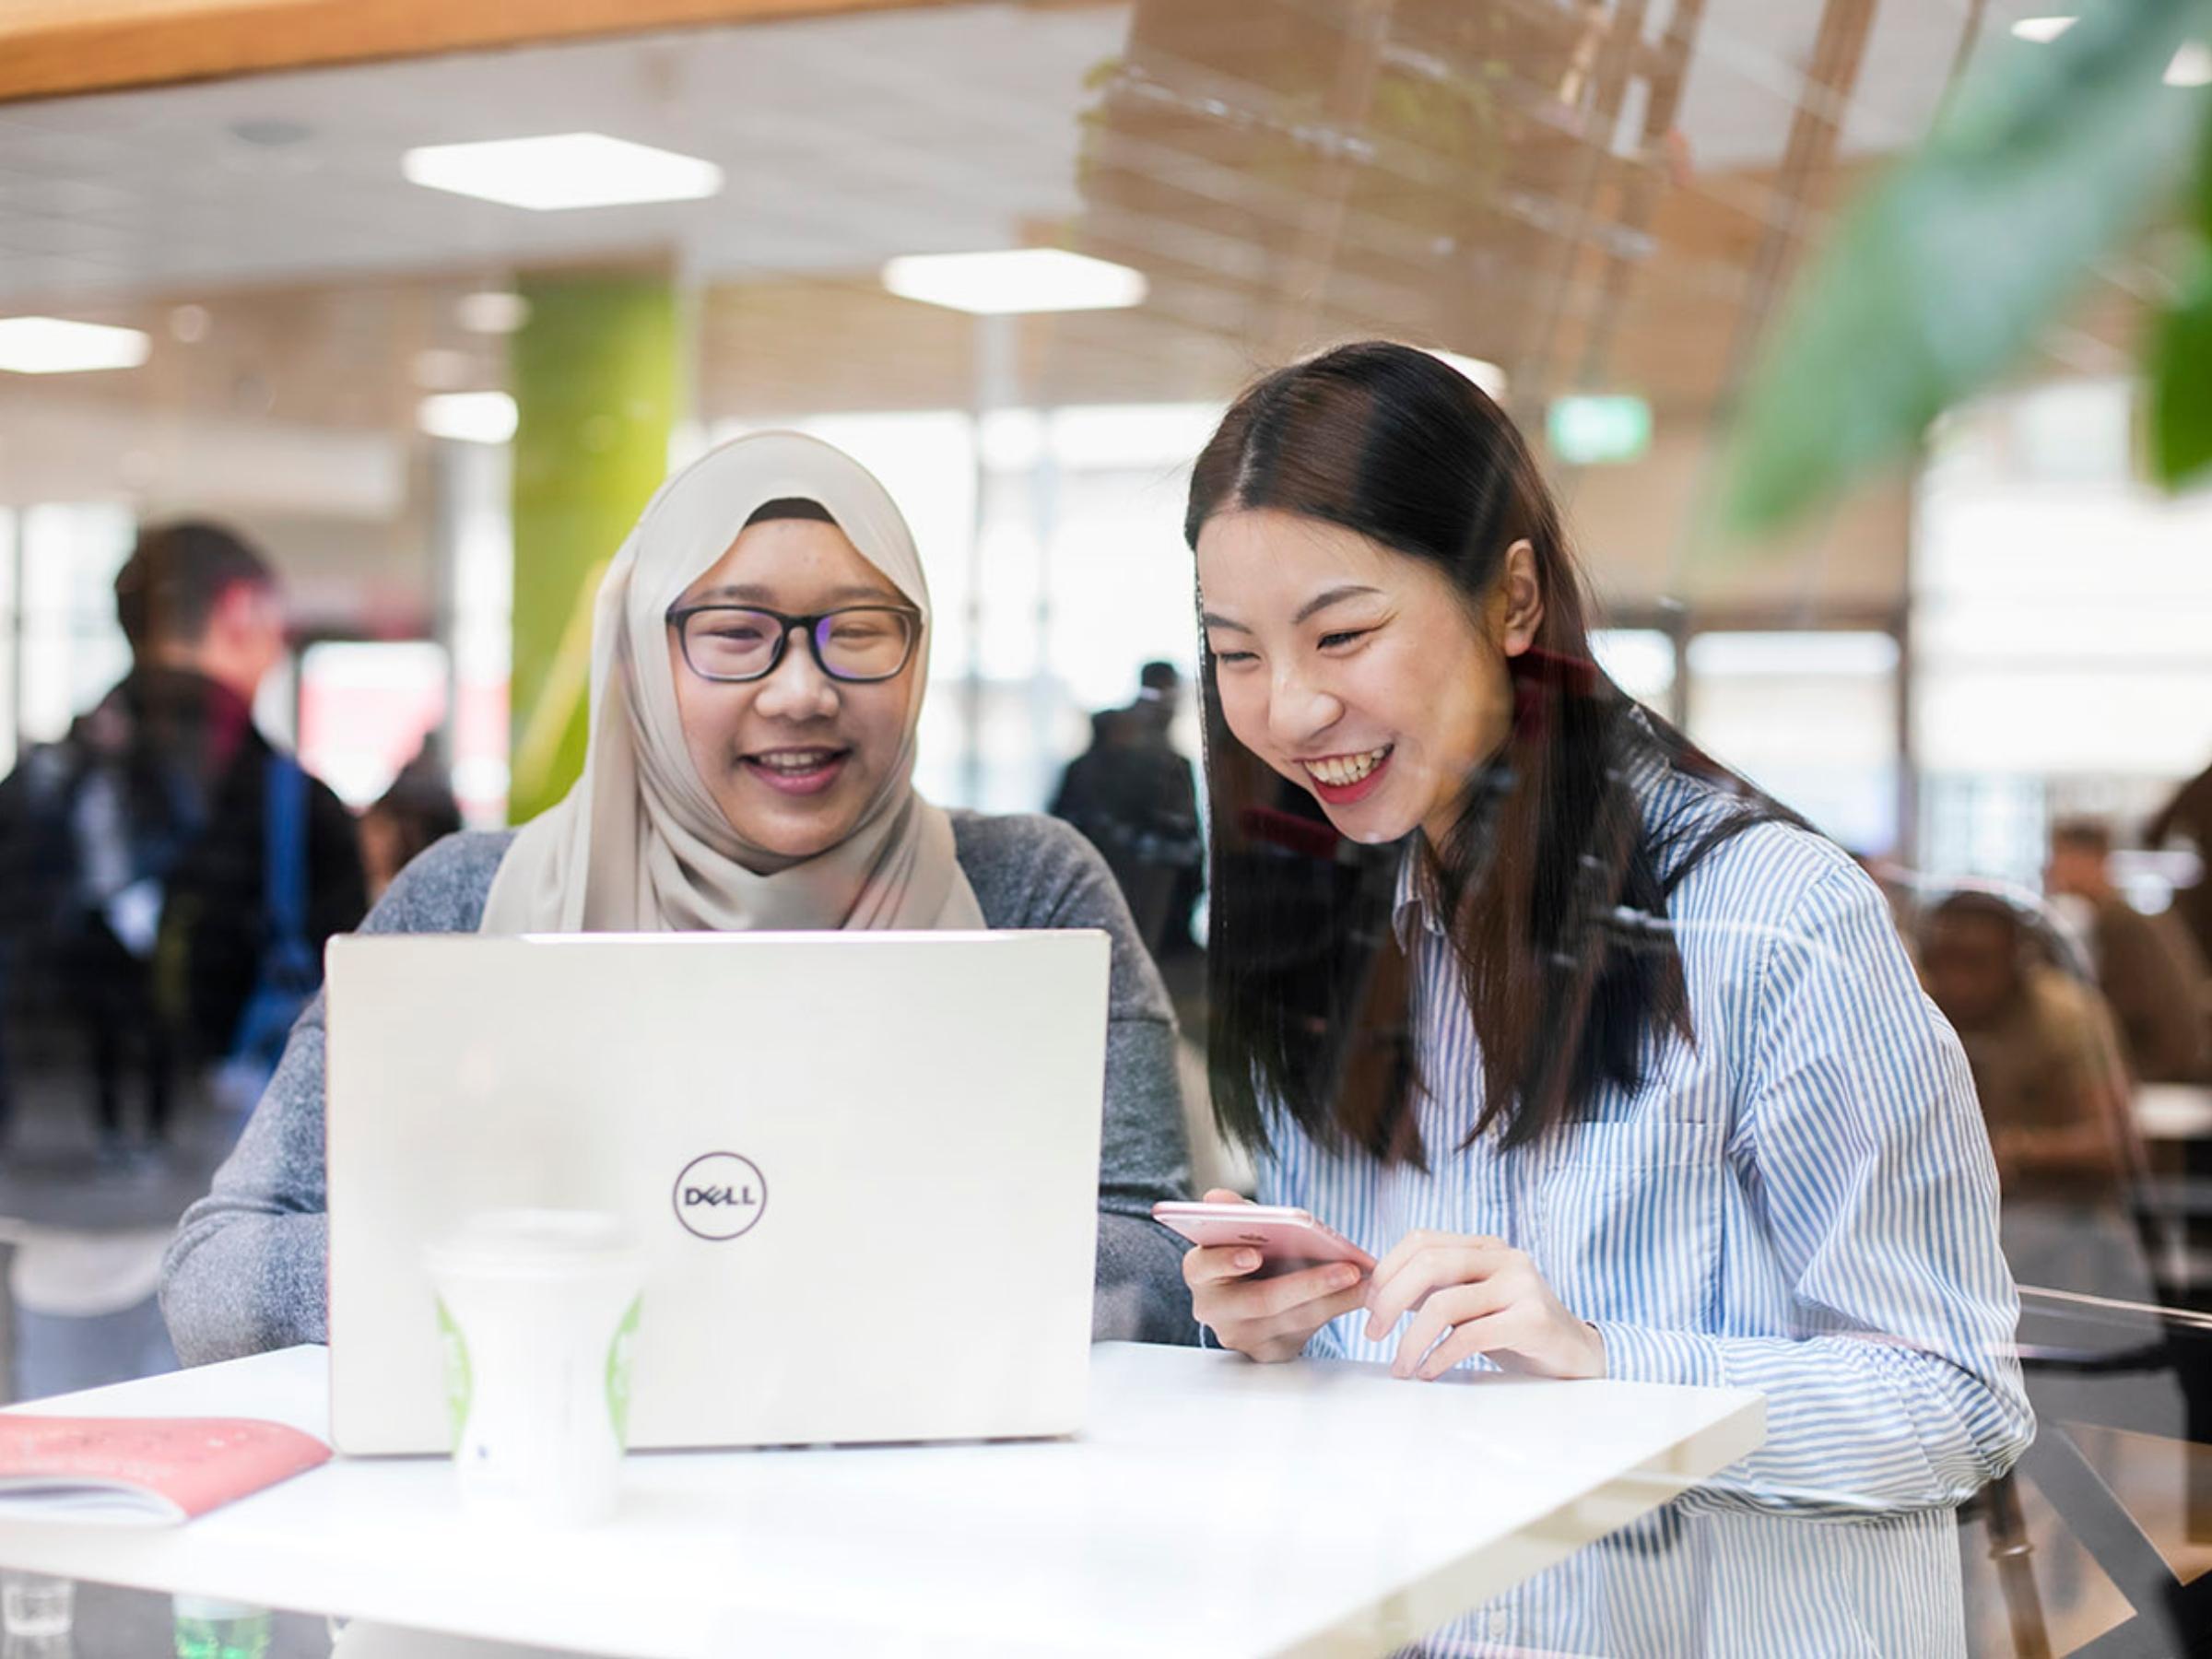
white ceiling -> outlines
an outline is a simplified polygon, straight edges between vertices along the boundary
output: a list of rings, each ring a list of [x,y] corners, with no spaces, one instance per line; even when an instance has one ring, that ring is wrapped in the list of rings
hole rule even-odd
[[[85,311],[103,300],[334,277],[482,269],[661,249],[702,278],[762,274],[864,275],[893,253],[1016,245],[1037,224],[1075,217],[1085,76],[1124,49],[1127,5],[1029,6],[1003,4],[935,7],[355,66],[10,107],[0,112],[0,298]],[[707,202],[539,214],[424,190],[399,178],[399,155],[415,145],[591,129],[710,159],[725,170],[725,194]],[[1679,122],[1699,171],[1771,166],[1780,159],[1822,11],[1818,0],[1708,0]],[[1943,91],[1969,0],[1883,0],[1844,134],[1846,154],[1893,149],[1923,130]],[[2036,0],[1994,0],[1982,33],[1994,42]],[[258,124],[293,126],[299,141],[276,147],[239,135]],[[1654,33],[1670,9],[1662,0],[1649,13]]]
[[[0,295],[89,297],[483,265],[487,270],[642,249],[670,249],[700,274],[869,271],[889,254],[1014,245],[1027,222],[1072,217],[1083,76],[1124,42],[1125,7],[1038,11],[1000,4],[747,27],[267,76],[20,106],[0,113]],[[725,192],[711,202],[540,213],[425,190],[400,179],[399,156],[417,145],[590,129],[712,159],[725,170]],[[307,135],[288,147],[257,146],[236,135],[241,124],[293,124]]]

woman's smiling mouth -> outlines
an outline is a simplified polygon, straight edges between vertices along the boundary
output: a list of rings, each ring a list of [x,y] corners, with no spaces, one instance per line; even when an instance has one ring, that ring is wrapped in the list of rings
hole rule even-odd
[[[739,759],[747,772],[779,792],[790,795],[811,795],[828,789],[841,773],[852,751],[846,747],[785,747],[743,755]]]
[[[1386,744],[1371,750],[1299,760],[1318,796],[1327,805],[1347,805],[1365,797],[1380,786],[1395,746]]]

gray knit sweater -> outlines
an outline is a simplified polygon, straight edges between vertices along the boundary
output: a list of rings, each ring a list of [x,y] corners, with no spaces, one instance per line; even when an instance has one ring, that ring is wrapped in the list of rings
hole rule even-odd
[[[1194,1329],[1180,1272],[1181,1241],[1147,1218],[1153,1201],[1186,1195],[1187,1148],[1173,1056],[1175,1037],[1170,1004],[1103,860],[1076,831],[1052,818],[951,813],[959,859],[992,929],[1104,928],[1113,942],[1093,1335],[1187,1343]],[[319,996],[295,1025],[280,1065],[234,1152],[215,1176],[211,1193],[186,1211],[162,1264],[161,1303],[179,1356],[193,1365],[294,1344],[326,1341],[324,1008]],[[453,835],[426,852],[404,871],[362,924],[364,933],[474,932],[512,831]]]

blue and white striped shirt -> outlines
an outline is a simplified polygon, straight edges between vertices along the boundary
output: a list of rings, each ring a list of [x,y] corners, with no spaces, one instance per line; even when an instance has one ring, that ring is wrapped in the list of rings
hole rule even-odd
[[[1380,1257],[1415,1229],[1499,1236],[1527,1253],[1561,1301],[1603,1334],[1609,1374],[1624,1379],[1758,1389],[1768,1397],[1767,1443],[1711,1483],[1446,1629],[1427,1645],[1439,1653],[1525,1651],[1650,1654],[1963,1653],[1955,1505],[2018,1458],[2033,1429],[2011,1342],[2018,1303],[1997,1241],[1995,1173],[1967,1064],[1952,1030],[1922,993],[1877,888],[1832,843],[1783,824],[1761,824],[1721,844],[1679,885],[1667,905],[1686,978],[1696,1041],[1646,1037],[1641,1087],[1602,1086],[1583,1118],[1510,1153],[1489,1137],[1460,1150],[1483,1104],[1478,1052],[1450,945],[1416,889],[1410,858],[1399,880],[1397,924],[1412,966],[1412,1021],[1425,1094],[1416,1108],[1431,1171],[1382,1167],[1363,1152],[1323,1148],[1285,1124],[1259,1171],[1259,1200],[1303,1206]],[[1651,757],[1630,772],[1649,834],[1678,833],[1730,810],[1724,794]],[[1371,1343],[1359,1312],[1317,1332],[1309,1353],[1388,1361],[1405,1325]]]

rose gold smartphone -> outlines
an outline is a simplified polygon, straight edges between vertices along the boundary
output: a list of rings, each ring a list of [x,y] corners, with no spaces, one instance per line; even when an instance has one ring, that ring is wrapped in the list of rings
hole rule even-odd
[[[1151,1208],[1153,1218],[1196,1244],[1208,1247],[1247,1247],[1260,1250],[1264,1265],[1250,1277],[1265,1278],[1321,1265],[1347,1262],[1371,1274],[1377,1264],[1367,1253],[1302,1208],[1247,1204],[1162,1201]]]

